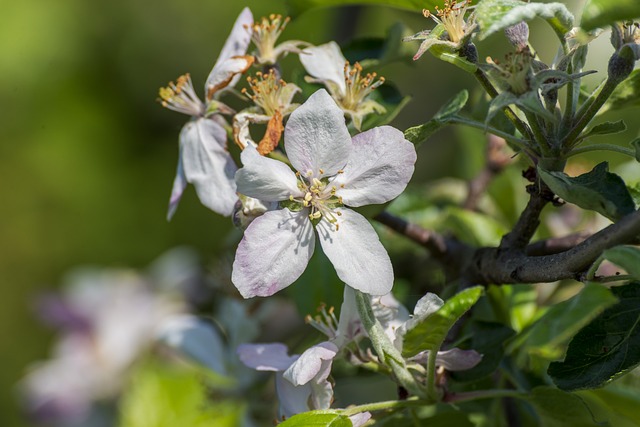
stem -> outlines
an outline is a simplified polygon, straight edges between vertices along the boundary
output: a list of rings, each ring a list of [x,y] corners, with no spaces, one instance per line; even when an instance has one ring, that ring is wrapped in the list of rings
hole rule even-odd
[[[600,150],[617,152],[635,158],[635,153],[633,150],[612,144],[594,144],[590,145],[584,146],[572,149],[565,157],[570,157],[579,154],[592,151],[596,151]]]
[[[426,385],[427,385],[427,397],[435,401],[441,400],[436,386],[436,367],[437,351],[429,351],[428,357]]]
[[[537,142],[544,157],[552,157],[551,151],[548,142],[548,140],[538,121],[538,119],[536,115],[530,112],[524,111],[524,113],[528,121],[530,127],[533,133],[535,141]]]
[[[527,150],[528,149],[526,140],[516,137],[506,132],[497,129],[479,122],[467,118],[456,116],[448,121],[451,123],[465,125],[470,127],[479,129],[502,138],[518,147],[523,150]]]
[[[591,266],[588,271],[586,275],[586,279],[590,281],[594,279],[597,271],[600,265],[604,260],[604,255],[600,255]]]
[[[503,111],[506,116],[515,126],[522,135],[532,140],[533,140],[533,135],[530,129],[527,124],[520,119],[509,107],[505,107]],[[491,83],[483,72],[478,68],[474,73],[474,75],[478,81],[488,94],[493,98],[494,98],[499,94],[495,88]]]
[[[404,400],[398,400],[378,402],[354,406],[346,409],[340,415],[349,416],[368,411],[378,411],[392,409],[402,409],[414,407],[421,407],[431,405],[434,403],[428,401],[419,399],[414,397]]]
[[[506,389],[498,389],[496,390],[488,390],[472,392],[467,392],[449,395],[445,397],[444,402],[451,403],[458,403],[481,399],[505,397],[525,398],[527,394],[522,392]]]
[[[632,280],[636,279],[636,277],[631,275],[617,275],[615,276],[608,276],[594,277],[591,281],[598,283],[608,283],[622,281]]]
[[[578,121],[564,138],[562,142],[562,146],[569,147],[573,145],[573,144],[580,134],[589,124],[603,105],[611,95],[615,88],[619,84],[608,77],[602,89],[599,93],[596,98],[589,106],[585,112],[581,116]]]

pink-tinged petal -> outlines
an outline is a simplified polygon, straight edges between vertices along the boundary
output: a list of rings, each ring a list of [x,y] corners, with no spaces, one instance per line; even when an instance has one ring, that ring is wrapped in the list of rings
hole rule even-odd
[[[158,339],[170,347],[177,350],[194,361],[206,367],[219,374],[226,375],[225,360],[225,346],[218,332],[208,323],[192,315],[175,315],[162,322],[158,334]]]
[[[296,386],[304,385],[315,379],[317,381],[326,379],[330,373],[331,363],[337,354],[339,350],[337,346],[331,342],[322,342],[306,350],[284,373],[284,378]]]
[[[235,22],[230,34],[226,41],[214,66],[206,82],[205,91],[208,91],[208,88],[214,86],[210,84],[220,72],[220,66],[223,62],[232,57],[245,55],[251,39],[253,19],[252,13],[248,7],[245,7],[240,14]],[[240,77],[238,74],[229,85],[232,88]]]
[[[458,348],[454,348],[446,351],[437,351],[436,364],[443,367],[449,371],[461,371],[470,369],[479,364],[483,356],[474,350],[463,350]]]
[[[289,356],[286,345],[279,343],[273,343],[269,344],[243,344],[237,347],[237,353],[241,362],[248,367],[260,371],[268,371],[281,372],[286,370],[293,363],[297,360],[298,356]]]
[[[371,224],[361,215],[349,209],[340,208],[336,209],[341,215],[337,216],[339,226],[337,230],[324,219],[316,226],[323,250],[334,266],[340,279],[353,288],[372,295],[383,295],[389,293],[393,285],[393,269],[388,255]]]
[[[237,198],[234,177],[237,167],[226,149],[226,132],[218,122],[203,118],[186,124],[181,132],[180,137],[183,170],[188,182],[194,185],[200,201],[208,208],[222,215],[228,216],[232,214]]]
[[[363,412],[348,417],[351,420],[353,427],[359,427],[363,426],[366,422],[370,420],[372,416],[370,412]]]
[[[305,196],[297,185],[298,181],[293,171],[283,162],[265,157],[260,155],[252,145],[248,145],[243,151],[241,155],[241,160],[244,166],[234,175],[239,193],[268,202],[288,200],[290,195],[297,197]]]
[[[302,174],[306,176],[310,173],[315,177],[328,176],[333,176],[345,166],[351,150],[351,138],[346,126],[343,112],[325,90],[321,89],[312,94],[307,101],[295,110],[290,116],[285,128],[284,141],[286,152],[293,166]]]
[[[238,247],[233,266],[232,281],[243,297],[248,298],[259,296],[269,296],[288,286],[298,279],[305,269],[313,253],[315,244],[315,235],[306,209],[299,212],[293,212],[288,209],[282,209],[266,212],[251,223],[245,232],[244,236]]]
[[[177,169],[172,188],[167,216],[167,220],[170,221],[174,215],[180,201],[183,193],[188,183],[183,169],[182,162],[182,150],[180,150],[180,156],[178,162]]]
[[[340,92],[344,94],[346,90],[344,71],[346,61],[337,43],[333,41],[322,45],[306,48],[302,52],[299,57],[308,74],[317,79],[324,82],[329,81],[336,85],[340,88]]]
[[[285,379],[281,373],[277,373],[275,381],[276,393],[278,397],[279,407],[279,415],[280,419],[284,419],[289,418],[297,414],[309,411],[315,408],[310,407],[309,402],[312,392],[312,388],[310,384],[302,386],[295,386]]]
[[[415,147],[405,139],[402,132],[390,126],[380,126],[354,136],[351,154],[342,174],[337,177],[333,184],[338,187],[337,195],[342,196],[345,205],[356,207],[371,204],[378,204],[387,202],[402,193],[413,174],[417,157]]]

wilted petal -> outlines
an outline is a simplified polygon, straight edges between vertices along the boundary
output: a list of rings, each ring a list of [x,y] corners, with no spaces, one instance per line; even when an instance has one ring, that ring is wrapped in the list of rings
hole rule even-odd
[[[226,370],[224,362],[225,356],[224,343],[216,330],[210,324],[191,315],[177,315],[169,318],[160,325],[160,329],[158,335],[158,339],[162,342],[175,349],[197,362],[222,375],[226,375]]]
[[[345,165],[351,150],[351,138],[345,124],[343,112],[325,90],[321,89],[317,91],[302,105],[292,113],[285,128],[284,144],[286,152],[292,164],[301,174],[306,176],[310,171],[314,177],[335,175]]]
[[[202,118],[186,124],[180,134],[183,170],[188,182],[193,184],[200,200],[206,207],[222,215],[229,216],[233,211],[237,199],[234,177],[237,167],[226,149],[226,133],[220,124],[212,120]]]
[[[371,204],[377,204],[384,203],[398,196],[406,187],[414,172],[414,165],[417,158],[415,148],[410,142],[405,139],[402,132],[390,126],[380,126],[354,136],[351,154],[342,174],[338,175],[333,184],[338,187],[337,195],[342,196],[345,205],[356,207]],[[345,188],[340,188],[343,183]]]
[[[370,412],[363,412],[348,417],[351,420],[353,427],[359,427],[363,426],[366,422],[370,420],[372,416]]]
[[[231,32],[225,43],[215,64],[207,79],[205,87],[205,92],[207,92],[209,87],[216,86],[211,82],[220,77],[220,67],[223,62],[232,57],[245,55],[251,39],[253,21],[253,17],[249,8],[245,7],[240,14],[235,22]],[[234,86],[240,76],[238,74],[229,84],[230,87]]]
[[[238,247],[233,266],[232,281],[244,298],[248,298],[256,296],[269,296],[293,283],[304,271],[314,251],[315,239],[312,226],[306,210],[299,212],[292,212],[286,208],[267,212],[252,222],[247,229],[243,238]]]
[[[243,166],[235,175],[239,193],[259,199],[263,201],[279,201],[288,200],[289,196],[300,197],[304,195],[297,185],[297,178],[291,169],[284,163],[280,161],[261,156],[253,146],[249,145],[243,151],[241,155]]]
[[[322,45],[306,48],[303,51],[299,56],[300,60],[307,72],[313,77],[323,82],[329,81],[338,86],[341,94],[345,94],[346,88],[344,70],[346,61],[337,43],[333,41]]]
[[[286,345],[279,343],[272,343],[268,344],[243,344],[237,347],[237,353],[241,362],[250,368],[260,371],[268,371],[281,372],[286,370],[293,363],[298,359],[298,356],[289,356]]]
[[[297,386],[306,384],[312,380],[316,379],[326,379],[330,372],[331,362],[336,355],[339,349],[336,345],[330,342],[323,342],[306,350],[284,373],[284,378]],[[329,362],[328,366],[326,362]]]
[[[178,162],[177,169],[172,188],[167,216],[167,221],[171,220],[177,209],[179,203],[181,199],[183,192],[187,185],[187,179],[184,173],[183,167],[182,154],[182,150],[180,150],[180,155]]]
[[[270,116],[256,113],[250,110],[246,111],[244,110],[233,116],[233,130],[234,138],[238,146],[240,146],[243,150],[249,145],[257,146],[250,134],[250,124],[257,123],[263,124],[269,122]]]
[[[243,73],[250,68],[254,61],[254,56],[245,55],[232,57],[223,61],[219,64],[215,66],[208,78],[206,84],[206,88],[207,100],[211,100],[214,94],[224,88],[233,86],[239,78],[239,75]]]
[[[476,366],[482,359],[482,355],[474,350],[463,350],[458,348],[454,348],[446,351],[438,351],[436,359],[436,365],[444,367],[447,371],[461,371],[470,369]]]
[[[289,40],[279,44],[279,45],[274,48],[273,55],[274,58],[284,57],[288,53],[292,53],[301,54],[304,50],[300,48],[310,46],[310,43],[302,41],[296,40]]]
[[[339,226],[338,230],[328,224],[328,221],[323,220],[315,227],[318,231],[323,250],[334,266],[339,277],[348,285],[362,292],[374,295],[383,295],[389,292],[393,285],[393,269],[388,255],[371,224],[361,215],[349,209],[339,208],[341,216],[337,216]]]

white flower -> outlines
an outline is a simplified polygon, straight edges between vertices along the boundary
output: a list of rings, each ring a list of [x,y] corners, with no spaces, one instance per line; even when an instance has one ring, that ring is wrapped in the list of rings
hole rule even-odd
[[[224,127],[225,121],[218,113],[233,113],[232,109],[215,99],[223,90],[234,86],[242,73],[253,64],[253,57],[245,55],[252,34],[246,29],[254,23],[251,11],[246,7],[238,17],[218,59],[208,77],[205,86],[206,102],[201,101],[196,94],[189,75],[181,76],[177,81],[160,90],[161,103],[167,108],[192,116],[194,120],[185,125],[180,134],[180,155],[169,205],[168,220],[172,218],[188,182],[193,184],[200,200],[204,205],[215,212],[227,216],[231,215],[237,198],[235,184],[233,177],[237,168],[227,149],[227,135]]]
[[[373,228],[363,216],[347,208],[387,202],[400,194],[406,186],[413,173],[416,154],[413,145],[404,138],[403,133],[389,126],[378,127],[357,135],[352,140],[346,127],[343,114],[326,91],[320,90],[312,95],[307,102],[293,112],[286,125],[284,143],[289,160],[298,173],[294,173],[286,164],[259,155],[251,145],[242,152],[243,168],[235,175],[239,193],[268,202],[280,202],[288,207],[264,213],[250,224],[237,250],[233,268],[232,281],[244,297],[269,296],[291,284],[303,273],[315,247],[315,227],[324,252],[333,264],[339,277],[351,287],[373,295],[382,295],[389,292],[393,283],[393,270],[388,256]]]
[[[252,30],[251,37],[254,44],[257,50],[255,54],[256,62],[262,65],[271,65],[276,64],[280,56],[283,56],[290,52],[297,53],[301,52],[300,46],[309,45],[309,43],[295,40],[286,41],[280,44],[276,47],[275,45],[279,37],[286,27],[290,20],[289,16],[283,19],[282,15],[271,14],[268,18],[264,17],[259,21],[250,26],[244,27]]]
[[[369,73],[362,76],[362,68],[357,61],[352,67],[344,57],[337,43],[333,41],[323,45],[306,48],[300,56],[300,60],[306,70],[313,78],[308,80],[312,82],[318,82],[324,84],[336,102],[347,116],[351,118],[356,129],[360,130],[364,116],[374,112],[383,114],[386,110],[383,106],[367,97],[373,90],[381,85],[385,81],[382,76],[376,81],[377,73]]]

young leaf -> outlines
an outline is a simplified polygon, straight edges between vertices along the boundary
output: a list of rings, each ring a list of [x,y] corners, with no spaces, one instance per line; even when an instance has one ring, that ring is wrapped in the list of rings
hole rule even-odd
[[[596,135],[602,135],[619,133],[625,131],[627,128],[625,123],[621,120],[614,122],[606,122],[599,124],[595,126],[585,134],[581,137],[584,138],[590,137]]]
[[[533,389],[531,394],[527,399],[534,407],[540,419],[540,425],[544,427],[558,427],[563,426],[582,427],[586,427],[606,425],[595,420],[590,409],[582,399],[575,395],[551,387],[541,386]]]
[[[468,99],[468,91],[464,90],[460,92],[439,110],[431,120],[421,125],[408,128],[404,133],[405,138],[418,147],[428,139],[435,132],[442,127],[464,107]]]
[[[628,274],[632,275],[635,279],[640,280],[640,248],[629,246],[617,246],[604,251],[603,256],[609,261],[625,269]]]
[[[389,6],[404,9],[419,11],[425,8],[430,9],[434,9],[436,5],[441,6],[443,2],[435,0],[286,0],[287,8],[291,16],[296,16],[309,10],[322,7],[331,7],[353,5],[376,5]]]
[[[352,427],[352,423],[348,417],[340,414],[334,410],[317,410],[294,415],[278,425],[280,427]]]
[[[409,357],[425,350],[435,352],[439,350],[448,332],[458,319],[475,304],[483,293],[483,287],[477,286],[463,290],[445,302],[441,308],[426,318],[419,324],[412,329],[408,331],[404,338],[402,355]]]
[[[523,347],[528,351],[549,359],[556,359],[562,356],[565,343],[581,329],[607,308],[616,303],[616,299],[607,288],[597,284],[587,284],[579,294],[568,300],[553,306],[529,328],[509,345],[508,352],[518,347]]]
[[[566,201],[575,204],[583,209],[594,210],[614,221],[635,210],[635,205],[622,179],[618,175],[608,172],[608,162],[603,162],[595,166],[592,171],[576,177],[570,177],[562,172],[550,172],[538,167],[538,174],[554,193]]]
[[[640,106],[640,70],[634,70],[623,82],[619,84],[601,109],[598,114],[602,114],[606,111],[613,110],[618,110],[626,108]]]
[[[536,17],[540,17],[546,20],[559,35],[563,35],[569,31],[573,26],[574,17],[564,5],[560,3],[525,3],[519,0],[484,0],[479,3],[476,9],[476,21],[480,27],[480,32],[479,39],[481,40],[496,32],[503,30],[522,21],[528,21]]]
[[[626,21],[631,19],[640,17],[640,2],[637,0],[588,0],[584,7],[581,22],[581,27],[585,30],[591,30],[598,27],[605,27],[617,21]]]
[[[613,295],[620,299],[618,303],[606,310],[578,333],[570,342],[564,362],[552,362],[547,371],[557,386],[566,391],[601,387],[635,368],[640,362],[640,282],[632,282],[627,285],[612,288]]]

